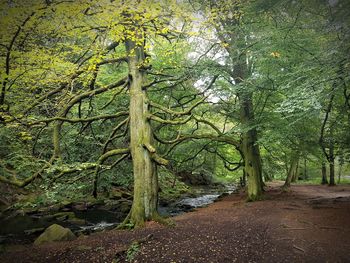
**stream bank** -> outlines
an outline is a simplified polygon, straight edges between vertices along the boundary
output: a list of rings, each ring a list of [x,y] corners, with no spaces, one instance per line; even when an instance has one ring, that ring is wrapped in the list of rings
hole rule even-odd
[[[132,201],[130,195],[126,198],[102,200],[96,202],[81,202],[73,203],[67,202],[57,207],[50,207],[29,211],[22,210],[5,213],[0,217],[0,244],[30,244],[49,226],[53,224],[58,224],[71,229],[77,236],[90,234],[94,232],[112,229],[122,222],[130,209]],[[159,205],[159,211],[162,216],[169,217],[192,211],[197,208],[206,206],[215,201],[221,197],[231,193],[237,189],[234,185],[221,186],[216,187],[202,186],[193,187],[193,191],[184,195],[177,199],[173,200],[160,200]]]

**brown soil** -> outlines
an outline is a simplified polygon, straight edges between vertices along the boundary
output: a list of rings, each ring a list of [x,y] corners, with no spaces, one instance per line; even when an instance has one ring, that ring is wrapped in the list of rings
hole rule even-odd
[[[76,241],[55,243],[36,247],[31,245],[7,248],[7,251],[0,256],[2,262],[111,262],[126,262],[127,255],[133,241],[141,243],[132,262],[268,262],[350,262],[350,185],[333,187],[310,185],[294,185],[289,192],[281,192],[279,183],[272,183],[268,187],[263,201],[249,203],[245,202],[243,193],[230,195],[215,203],[205,208],[173,218],[176,223],[176,227],[166,227],[153,222],[148,223],[146,228],[132,231],[111,231],[93,234],[87,237],[79,237]]]

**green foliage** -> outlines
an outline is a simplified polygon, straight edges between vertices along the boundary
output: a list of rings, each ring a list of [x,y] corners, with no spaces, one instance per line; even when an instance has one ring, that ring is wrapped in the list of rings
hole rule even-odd
[[[136,256],[140,249],[140,244],[137,242],[133,242],[129,248],[128,248],[126,256],[126,260],[129,262],[132,262],[135,257]]]
[[[180,179],[175,177],[177,176],[173,174],[169,171],[165,169],[160,169],[159,174],[159,183],[160,191],[159,195],[161,200],[171,201],[181,197],[182,196],[190,192],[190,188],[184,183],[178,180]]]
[[[325,2],[307,1],[191,1],[191,6],[184,1],[84,1],[16,1],[0,2],[0,89],[4,99],[0,103],[0,175],[3,181],[22,182],[40,170],[39,183],[26,187],[41,193],[36,200],[28,202],[37,205],[47,205],[67,199],[79,199],[90,194],[95,179],[98,192],[107,192],[115,185],[129,187],[133,184],[131,156],[117,163],[119,156],[112,156],[99,165],[99,158],[110,150],[129,147],[130,134],[126,115],[110,118],[101,118],[130,108],[128,81],[115,88],[113,84],[128,77],[127,55],[124,44],[126,39],[134,40],[146,50],[146,58],[138,68],[142,69],[147,79],[144,87],[150,100],[160,105],[168,111],[149,105],[150,113],[165,121],[190,119],[182,124],[172,125],[151,121],[153,131],[159,141],[154,145],[159,155],[170,160],[169,170],[158,169],[162,198],[173,199],[188,191],[186,186],[174,178],[172,173],[182,171],[205,173],[224,180],[237,180],[242,174],[242,168],[230,172],[243,160],[240,152],[230,143],[208,139],[190,139],[177,143],[161,143],[186,135],[201,135],[208,134],[219,137],[227,136],[240,143],[244,132],[257,129],[264,174],[276,179],[284,179],[293,154],[308,159],[310,180],[318,180],[320,164],[325,158],[319,142],[322,124],[331,96],[333,100],[329,118],[324,126],[324,147],[327,152],[333,142],[336,156],[348,164],[350,155],[349,116],[350,109],[349,70],[349,18],[346,14],[347,1],[336,1],[331,6]],[[240,95],[251,93],[255,120],[242,124],[240,120]],[[234,72],[243,62],[251,65],[244,79],[235,79]],[[185,111],[204,96],[209,97],[185,116],[172,113]],[[194,117],[210,122],[213,126],[197,121]],[[135,28],[141,28],[142,36],[137,36]],[[97,92],[103,87],[108,87],[102,93]],[[63,121],[55,119],[57,117],[69,119]],[[56,146],[54,134],[58,130]],[[101,117],[91,122],[86,119]]]

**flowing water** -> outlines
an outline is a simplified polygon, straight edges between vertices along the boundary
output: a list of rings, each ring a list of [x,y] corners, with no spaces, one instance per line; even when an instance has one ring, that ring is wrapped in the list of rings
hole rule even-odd
[[[59,224],[70,229],[77,234],[88,234],[96,231],[100,231],[113,228],[123,220],[126,214],[115,212],[103,209],[91,208],[84,211],[74,210],[73,209],[74,217],[80,220],[80,224],[74,223],[74,221],[64,220],[59,220],[49,215],[44,216],[39,214],[26,215],[17,215],[0,221],[0,243],[31,243],[44,229],[53,224]],[[172,203],[159,207],[159,213],[163,216],[172,216],[191,211],[197,208],[206,206],[212,203],[222,195],[229,194],[236,190],[236,186],[226,186],[225,189],[198,188],[195,197],[184,197]]]
[[[159,206],[159,213],[163,216],[173,216],[181,214],[185,212],[193,211],[196,208],[204,207],[214,202],[221,196],[232,193],[237,190],[237,187],[233,185],[227,185],[225,189],[211,189],[205,188],[199,189],[200,191],[199,195],[195,197],[185,197],[173,203],[169,204],[165,206]]]

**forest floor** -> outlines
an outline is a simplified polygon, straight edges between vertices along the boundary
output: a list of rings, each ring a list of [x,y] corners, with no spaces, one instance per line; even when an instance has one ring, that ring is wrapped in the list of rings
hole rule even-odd
[[[113,230],[80,237],[74,241],[54,243],[40,246],[27,245],[7,247],[6,252],[0,254],[1,262],[70,262],[169,262],[310,262],[350,262],[350,185],[341,185],[333,187],[314,185],[293,185],[289,192],[282,192],[280,188],[280,182],[269,183],[263,201],[253,202],[246,202],[244,193],[229,195],[205,208],[201,208],[195,211],[174,217],[175,227],[166,227],[150,221],[145,228],[132,231],[121,231]]]

